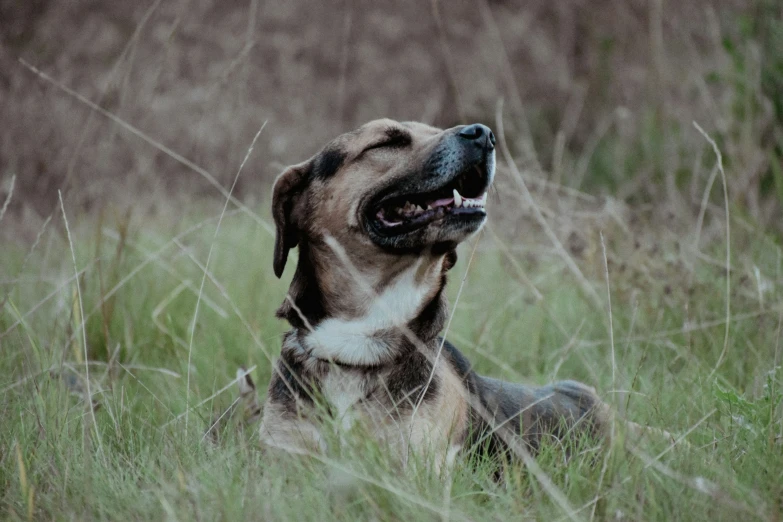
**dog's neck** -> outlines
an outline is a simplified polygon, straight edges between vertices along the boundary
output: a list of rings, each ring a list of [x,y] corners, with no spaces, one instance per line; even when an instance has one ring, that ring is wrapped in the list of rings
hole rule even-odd
[[[379,366],[392,361],[398,356],[431,344],[443,327],[447,314],[447,305],[444,293],[446,278],[445,273],[453,264],[454,256],[453,252],[437,255],[391,256],[372,266],[356,263],[348,263],[335,257],[327,245],[321,244],[300,245],[299,262],[286,300],[277,315],[286,319],[297,331],[302,348],[313,358],[354,366]]]

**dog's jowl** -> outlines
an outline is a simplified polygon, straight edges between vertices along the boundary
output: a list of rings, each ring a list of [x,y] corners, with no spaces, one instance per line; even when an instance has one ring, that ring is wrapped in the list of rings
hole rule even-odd
[[[299,256],[288,293],[277,314],[290,323],[269,389],[260,435],[266,444],[297,452],[325,451],[316,402],[324,400],[327,410],[344,428],[359,423],[383,443],[398,451],[403,460],[410,451],[435,455],[436,462],[449,464],[458,452],[479,440],[486,440],[488,448],[499,451],[521,442],[528,451],[535,451],[543,439],[586,430],[600,435],[608,421],[608,410],[589,387],[569,380],[540,388],[530,388],[476,375],[463,355],[453,345],[439,337],[447,317],[445,294],[446,274],[455,262],[457,245],[478,231],[487,219],[485,205],[495,170],[495,137],[488,127],[477,124],[442,130],[418,123],[377,120],[333,140],[311,159],[288,168],[275,181],[272,210],[276,226],[274,272],[282,277],[290,249],[298,246]]]

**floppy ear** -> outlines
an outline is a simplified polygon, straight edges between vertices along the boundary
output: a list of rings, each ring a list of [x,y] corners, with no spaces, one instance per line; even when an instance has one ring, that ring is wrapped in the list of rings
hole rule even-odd
[[[311,162],[309,161],[288,167],[283,173],[278,176],[274,184],[272,209],[276,228],[276,235],[273,266],[275,275],[279,278],[281,277],[287,260],[289,250],[298,244],[300,228],[293,215],[293,211],[309,180],[309,174]]]

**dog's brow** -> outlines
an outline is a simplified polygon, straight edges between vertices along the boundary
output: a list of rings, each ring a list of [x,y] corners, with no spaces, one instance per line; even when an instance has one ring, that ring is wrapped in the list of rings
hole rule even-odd
[[[357,159],[361,157],[369,150],[381,147],[404,147],[412,144],[412,134],[406,130],[392,126],[388,126],[373,132],[380,135],[369,143],[357,156]]]
[[[323,151],[316,161],[312,171],[312,176],[317,179],[324,180],[334,176],[343,164],[347,155],[340,147],[330,147]]]
[[[397,127],[388,127],[384,130],[386,137],[390,140],[397,140],[411,142],[412,138],[411,134],[407,131]]]

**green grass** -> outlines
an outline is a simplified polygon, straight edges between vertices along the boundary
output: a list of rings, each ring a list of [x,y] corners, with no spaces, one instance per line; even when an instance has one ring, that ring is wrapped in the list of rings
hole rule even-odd
[[[0,512],[4,519],[350,520],[355,519],[408,520],[451,518],[457,520],[568,519],[568,507],[553,498],[531,472],[521,465],[511,466],[503,483],[493,481],[490,465],[478,450],[461,458],[451,479],[445,480],[417,465],[403,471],[371,439],[359,437],[338,453],[318,458],[300,458],[261,450],[254,428],[227,422],[218,445],[202,438],[207,426],[238,396],[235,387],[214,395],[233,379],[238,366],[251,367],[262,398],[285,325],[273,317],[291,273],[277,281],[271,270],[272,237],[249,215],[234,211],[225,216],[213,248],[193,336],[191,368],[187,366],[191,325],[218,216],[196,216],[70,220],[80,277],[92,396],[100,406],[92,417],[83,400],[84,348],[73,263],[61,220],[52,221],[33,253],[10,245],[0,255],[2,269],[0,447]],[[537,461],[579,519],[704,520],[774,519],[780,516],[783,493],[781,330],[780,250],[770,238],[734,219],[727,356],[713,376],[725,336],[725,242],[716,232],[697,255],[686,247],[689,236],[672,231],[659,245],[651,236],[606,229],[614,346],[610,343],[604,262],[597,230],[587,231],[588,246],[575,260],[582,275],[575,275],[531,226],[528,238],[498,240],[484,232],[474,261],[468,266],[470,245],[462,245],[460,261],[452,272],[450,294],[454,298],[464,274],[468,274],[449,335],[483,374],[540,385],[556,378],[576,378],[592,384],[629,419],[687,435],[690,446],[652,439],[627,449],[618,443],[600,455],[589,448],[567,462],[558,448],[546,448]],[[584,282],[594,288],[601,302],[584,292]],[[651,220],[642,229],[659,230]],[[617,366],[613,383],[612,350]]]

